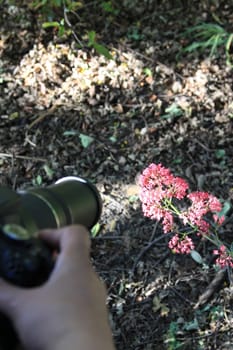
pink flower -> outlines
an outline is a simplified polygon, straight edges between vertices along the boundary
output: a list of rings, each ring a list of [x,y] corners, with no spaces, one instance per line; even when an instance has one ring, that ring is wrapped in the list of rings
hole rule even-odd
[[[149,205],[146,203],[142,203],[142,210],[144,214],[144,216],[148,217],[152,219],[155,219],[159,221],[164,217],[164,209],[158,206],[157,204]]]
[[[188,188],[188,184],[182,178],[176,177],[171,174],[170,170],[164,167],[160,164],[157,165],[152,163],[145,169],[139,179],[140,189],[139,197],[142,203],[142,209],[145,216],[155,219],[159,221],[162,220],[163,229],[165,233],[172,231],[173,227],[173,216],[170,212],[170,210],[166,208],[165,203],[166,199],[171,199],[173,198],[182,199],[185,195]]]
[[[156,165],[157,164],[152,163],[143,171],[141,176],[139,178],[139,185],[144,188],[150,190],[160,186],[163,184],[167,186],[172,184],[174,177],[171,173],[170,170],[164,167],[160,164]]]
[[[178,199],[183,199],[186,194],[186,192],[189,187],[189,186],[185,180],[179,177],[175,177],[175,180],[172,186],[173,195]]]
[[[174,225],[174,221],[173,216],[169,211],[164,211],[163,216],[163,222],[162,220],[163,229],[164,233],[167,233],[172,231],[174,226],[172,225]]]
[[[175,177],[175,176],[171,174],[170,170],[164,167],[160,164],[156,165],[157,164],[152,163],[144,170],[139,178],[139,184],[142,190],[142,191],[149,190],[157,190],[161,194],[163,194],[163,197],[170,198],[174,197],[178,199],[182,199],[184,197],[189,186],[185,180],[179,177]]]
[[[204,220],[200,220],[197,225],[198,227],[198,235],[207,234],[208,234],[208,233],[210,229],[210,224]]]
[[[223,214],[220,218],[218,215],[214,214],[213,217],[215,223],[220,226],[224,222],[225,218],[225,217]]]
[[[140,191],[139,196],[142,203],[142,209],[145,216],[161,222],[164,233],[173,232],[177,226],[178,222],[175,222],[175,218],[180,219],[183,224],[192,227],[192,233],[196,232],[198,236],[203,235],[211,241],[213,237],[207,236],[211,228],[216,229],[216,225],[221,225],[224,220],[224,216],[220,214],[222,206],[219,200],[213,195],[206,192],[197,191],[186,194],[189,187],[185,180],[172,174],[170,170],[164,167],[160,164],[151,163],[142,173],[139,179]],[[169,247],[174,253],[189,254],[194,248],[194,244],[191,238],[187,234],[182,234],[178,232],[172,238],[169,242]],[[219,249],[212,252],[218,256],[215,263],[222,267],[229,266],[233,268],[233,252],[229,252],[225,246],[221,245]],[[186,198],[190,200],[191,204],[187,210],[181,211],[176,205],[177,201]],[[210,213],[215,223],[215,227],[211,226],[207,221]]]
[[[214,196],[210,194],[209,195],[209,200],[208,204],[211,212],[220,212],[222,209],[222,205],[218,199]]]
[[[218,255],[219,256],[216,260],[216,264],[220,266],[222,268],[228,267],[232,267],[233,269],[233,257],[227,251],[227,250],[226,246],[222,245],[221,245],[219,249],[220,250],[214,250],[213,253],[214,255]]]
[[[200,233],[207,233],[210,226],[203,218],[207,213],[212,212],[220,212],[222,208],[220,201],[214,196],[206,192],[192,192],[186,196],[191,200],[192,203],[188,210],[180,214],[180,217],[185,225],[190,224],[197,227]]]
[[[183,239],[178,236],[178,234],[175,234],[169,242],[168,246],[174,253],[185,254],[189,254],[194,248],[194,244],[191,238],[187,236],[184,238]]]
[[[203,219],[202,218],[201,214],[190,208],[189,207],[188,211],[184,212],[179,215],[179,218],[183,221],[184,225],[190,225],[195,227],[199,235],[202,234],[206,234],[208,233],[210,228],[210,224]]]
[[[196,191],[198,192],[193,192],[186,196],[192,201],[192,205],[196,207],[197,209],[208,212],[220,212],[222,208],[222,206],[220,202],[216,197],[211,194],[207,193],[209,192],[204,192]]]
[[[167,210],[162,207],[159,203],[155,202],[148,205],[148,202],[144,203],[143,201],[142,206],[142,210],[144,214],[144,216],[148,217],[152,219],[156,219],[158,221],[162,220],[162,222],[164,233],[170,232],[172,230],[173,226],[173,222],[174,220],[172,214]]]

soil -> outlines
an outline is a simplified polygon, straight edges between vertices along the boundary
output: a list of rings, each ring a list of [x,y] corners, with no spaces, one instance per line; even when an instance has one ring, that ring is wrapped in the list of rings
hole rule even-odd
[[[138,196],[137,176],[151,163],[160,163],[171,169],[173,173],[186,179],[192,190],[208,191],[216,196],[224,203],[231,203],[233,175],[232,161],[233,147],[233,81],[232,68],[226,61],[224,46],[219,48],[217,56],[210,58],[208,52],[180,55],[181,50],[189,41],[183,34],[187,28],[200,22],[212,22],[216,20],[232,29],[233,21],[231,1],[207,1],[179,2],[176,7],[169,2],[144,0],[130,5],[126,0],[116,7],[120,12],[102,11],[98,2],[87,1],[78,13],[80,17],[69,14],[72,27],[82,44],[80,48],[72,34],[59,37],[56,28],[42,29],[40,16],[25,5],[10,5],[5,1],[1,2],[0,77],[0,183],[16,190],[33,186],[46,186],[65,176],[79,176],[90,179],[97,187],[103,200],[103,212],[99,222],[100,226],[92,240],[92,262],[107,286],[110,321],[117,350],[150,350],[159,349],[228,350],[233,349],[232,280],[231,271],[218,272],[214,266],[213,247],[205,241],[200,241],[197,249],[206,263],[200,265],[190,257],[173,254],[167,247],[169,237],[164,234],[159,224],[143,216]],[[86,45],[86,31],[96,30],[97,42],[109,47],[113,60],[107,59]],[[222,239],[231,245],[233,216],[230,209],[221,232]]]

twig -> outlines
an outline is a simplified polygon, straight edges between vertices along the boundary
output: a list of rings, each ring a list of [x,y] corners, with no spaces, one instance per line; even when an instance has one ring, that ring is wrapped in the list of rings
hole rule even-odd
[[[64,16],[64,18],[66,23],[70,29],[72,33],[73,36],[77,42],[80,46],[81,47],[83,48],[83,46],[82,42],[81,42],[73,28],[72,24],[70,22],[68,17],[67,12],[69,12],[71,11],[67,11],[66,7],[64,5],[64,12],[63,10]],[[74,13],[77,18],[80,19],[80,18],[77,13],[76,13],[72,11],[72,13]]]
[[[120,240],[123,238],[120,236],[111,236],[103,235],[105,236],[100,236],[92,237],[91,239],[94,241],[111,240]]]
[[[195,304],[194,309],[196,309],[200,306],[204,304],[209,301],[209,300],[215,292],[219,290],[222,283],[226,280],[227,274],[227,270],[226,268],[224,269],[219,270],[214,278],[208,286],[204,293],[200,295],[197,303]]]
[[[175,287],[171,287],[171,290],[179,297],[183,300],[190,305],[194,304],[191,300],[185,297],[184,295],[177,291]]]
[[[159,223],[156,223],[153,230],[150,242],[147,245],[144,249],[142,249],[140,253],[136,259],[132,268],[132,272],[133,274],[138,263],[144,254],[156,243],[165,238],[165,236],[163,233],[161,236],[154,238],[153,240],[154,235],[155,235],[158,224]],[[168,233],[166,236],[169,236]]]
[[[12,154],[4,153],[0,153],[0,158],[13,158],[27,160],[32,160],[37,161],[46,162],[47,160],[43,158],[33,157],[27,156],[23,156]]]
[[[201,146],[202,148],[208,152],[212,152],[213,150],[210,149],[201,142],[199,140],[195,139],[195,142]]]
[[[53,112],[57,109],[58,105],[59,104],[55,104],[47,110],[44,111],[40,113],[37,117],[28,127],[28,129],[29,129],[33,128],[36,124],[40,122],[48,116],[52,114],[53,114]]]

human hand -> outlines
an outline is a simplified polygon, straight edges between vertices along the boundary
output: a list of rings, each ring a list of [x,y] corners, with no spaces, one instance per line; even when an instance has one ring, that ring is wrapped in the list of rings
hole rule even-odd
[[[106,297],[106,291],[92,267],[89,258],[90,242],[87,231],[84,227],[77,225],[54,230],[46,230],[39,233],[40,237],[50,245],[59,250],[54,269],[48,281],[40,287],[26,289],[11,285],[0,278],[0,309],[11,319],[25,349],[42,350],[71,350],[75,349],[90,350],[113,350],[114,346],[108,321],[107,309],[105,305]]]

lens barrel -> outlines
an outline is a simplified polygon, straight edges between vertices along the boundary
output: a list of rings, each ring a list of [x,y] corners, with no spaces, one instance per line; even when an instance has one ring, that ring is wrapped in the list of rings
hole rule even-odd
[[[65,177],[59,180],[54,184],[46,188],[34,188],[18,192],[20,196],[20,215],[21,225],[27,229],[31,233],[35,232],[41,229],[48,228],[57,228],[73,224],[80,224],[85,226],[90,229],[96,224],[100,216],[102,208],[102,202],[97,188],[90,182],[83,178],[70,176],[71,177]]]

